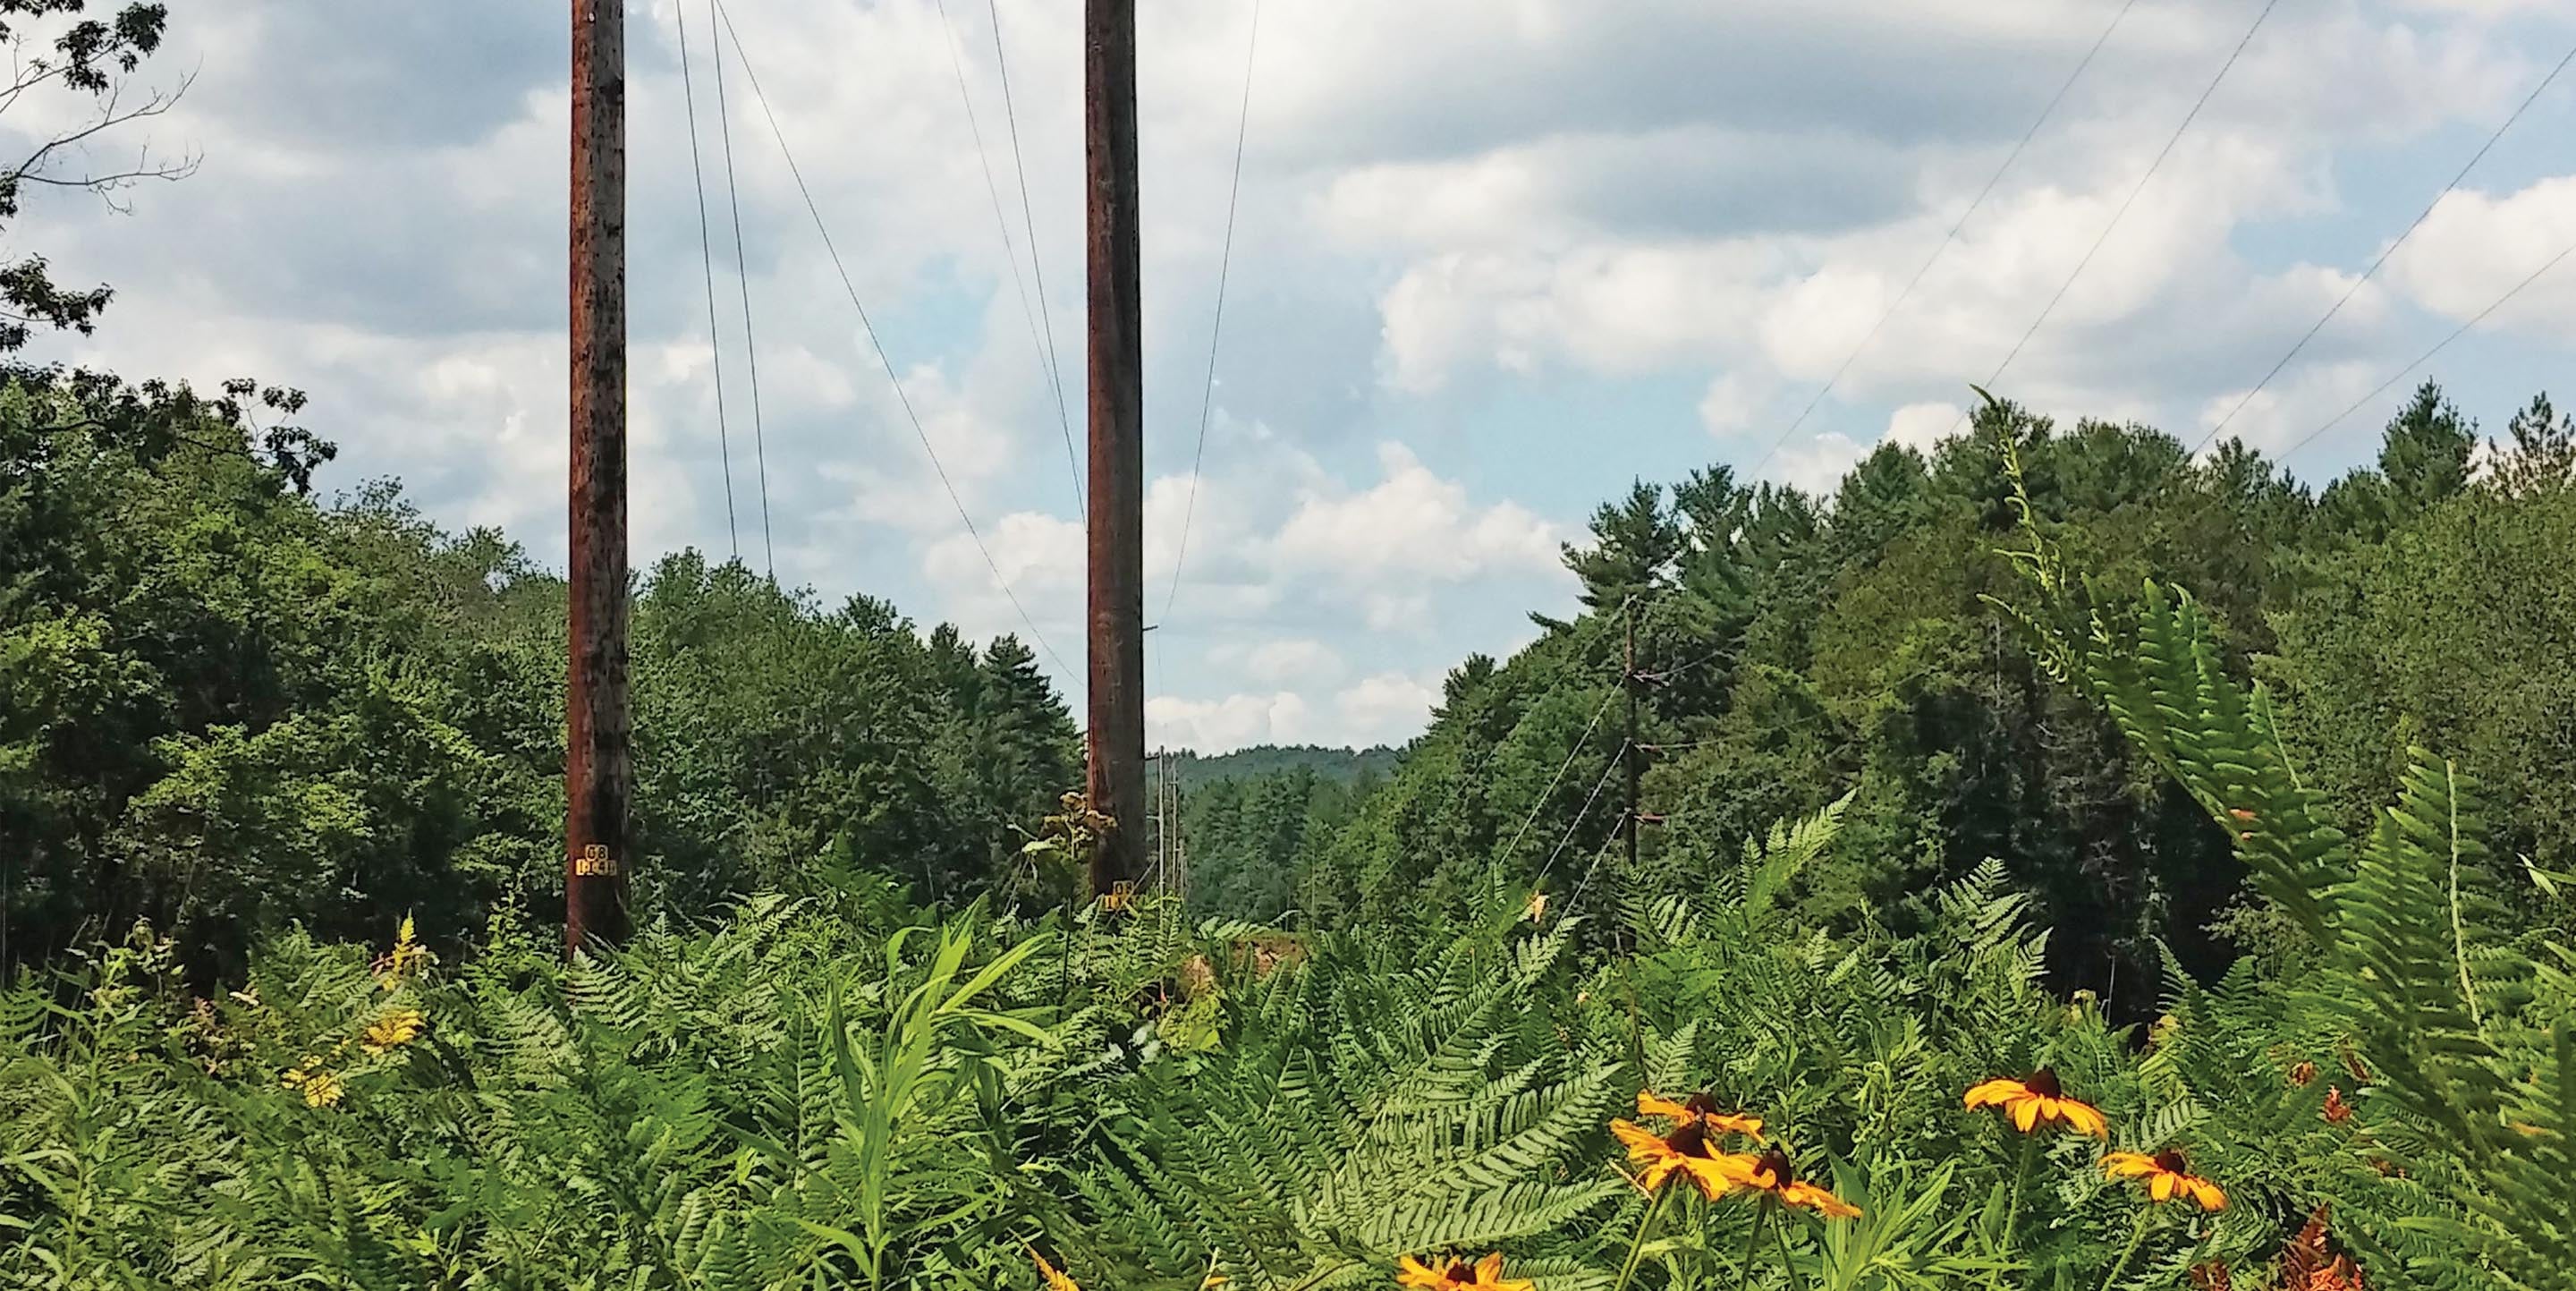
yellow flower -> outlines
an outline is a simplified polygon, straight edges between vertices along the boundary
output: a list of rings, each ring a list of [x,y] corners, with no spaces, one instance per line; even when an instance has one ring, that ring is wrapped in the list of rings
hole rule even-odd
[[[2076,1132],[2097,1137],[2107,1137],[2107,1121],[2099,1110],[2087,1103],[2066,1096],[2058,1077],[2050,1068],[2042,1067],[2023,1080],[1993,1078],[1968,1090],[1963,1099],[1969,1109],[1987,1106],[2003,1107],[2019,1131],[2029,1133],[2040,1123],[2059,1120]]]
[[[1734,1189],[1749,1185],[1753,1158],[1738,1154],[1713,1153],[1708,1149],[1706,1125],[1697,1120],[1687,1121],[1668,1136],[1660,1136],[1625,1119],[1614,1119],[1609,1127],[1626,1148],[1631,1162],[1639,1167],[1639,1183],[1650,1193],[1676,1172],[1685,1175],[1711,1201]]]
[[[1784,1150],[1774,1147],[1763,1153],[1753,1164],[1748,1181],[1750,1185],[1770,1192],[1785,1204],[1813,1209],[1826,1218],[1843,1219],[1856,1217],[1862,1213],[1860,1209],[1842,1200],[1827,1189],[1797,1180],[1793,1164]]]
[[[1763,1122],[1759,1116],[1718,1112],[1715,1098],[1707,1092],[1694,1093],[1687,1100],[1677,1103],[1648,1091],[1640,1091],[1636,1100],[1638,1115],[1662,1117],[1678,1122],[1698,1122],[1707,1132],[1721,1134],[1739,1134],[1760,1138]]]
[[[1527,1280],[1506,1280],[1501,1277],[1503,1258],[1499,1253],[1490,1253],[1472,1264],[1462,1259],[1439,1259],[1435,1265],[1428,1265],[1409,1255],[1401,1258],[1397,1279],[1398,1286],[1428,1291],[1459,1291],[1464,1288],[1479,1291],[1533,1291],[1533,1283]]]
[[[2183,1152],[2170,1148],[2151,1156],[2132,1152],[2113,1152],[2102,1158],[2106,1173],[2112,1178],[2144,1178],[2147,1182],[2151,1199],[2160,1203],[2178,1196],[2187,1196],[2210,1212],[2222,1210],[2226,1204],[2226,1193],[2213,1181],[2190,1174]]]
[[[372,966],[382,990],[391,991],[399,988],[406,977],[429,960],[429,952],[415,941],[414,920],[407,914],[399,923],[394,946]]]
[[[396,1008],[388,1011],[373,1022],[362,1032],[361,1045],[370,1055],[380,1055],[407,1044],[417,1036],[424,1026],[424,1016],[416,1010]]]
[[[341,1100],[345,1091],[343,1081],[333,1072],[320,1068],[319,1057],[308,1056],[298,1067],[288,1069],[281,1074],[281,1084],[287,1088],[301,1090],[308,1107],[336,1106]]]
[[[1541,921],[1548,902],[1547,894],[1542,891],[1533,891],[1527,898],[1525,904],[1525,919],[1534,923]]]
[[[1055,1268],[1031,1246],[1024,1242],[1024,1247],[1032,1259],[1044,1282],[1048,1291],[1082,1291],[1071,1277]]]

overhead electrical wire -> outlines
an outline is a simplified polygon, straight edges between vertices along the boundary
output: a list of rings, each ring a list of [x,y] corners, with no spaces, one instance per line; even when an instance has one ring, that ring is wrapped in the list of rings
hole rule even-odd
[[[713,52],[717,115],[720,123],[728,203],[731,214],[736,253],[736,274],[740,293],[752,412],[766,575],[775,580],[774,545],[765,457],[765,442],[752,301],[748,286],[750,270],[744,248],[744,239],[729,122],[729,102],[724,89],[724,57],[716,26],[718,19],[713,0],[709,1],[710,47]]]
[[[1261,0],[1253,0],[1226,214],[1205,375],[1188,491],[1175,561],[1162,618],[1168,622],[1181,582],[1195,510],[1195,498],[1200,484],[1210,420],[1238,203],[1260,22]]]
[[[1549,801],[1568,770],[1587,745],[1610,704],[1619,697],[1620,691],[1611,691],[1602,701],[1547,785],[1536,798],[1503,853],[1507,857],[1515,851],[1535,819]]]
[[[2225,60],[2082,257],[1985,382],[1991,389],[2049,318],[2101,250],[2222,83],[2235,66],[2280,0],[2268,0]],[[1971,411],[1963,408],[1947,433],[1954,434],[1967,421]]]
[[[2456,190],[2466,177],[2576,57],[2576,46],[2569,50],[2467,160],[2441,191],[2345,290],[2321,316],[2193,447],[2193,456],[2208,446],[2303,350],[2412,235],[2423,225],[2443,199]]]
[[[686,33],[685,9],[675,13],[693,177],[695,187],[710,338],[727,524],[732,557],[739,561],[740,555],[722,374],[722,345],[718,322],[707,205]]]
[[[2344,419],[2384,393],[2398,382],[2430,360],[2576,252],[2576,243],[2571,243],[2429,349],[2385,380],[2381,384],[2294,443],[2280,454],[2282,460],[2292,456]]]
[[[1585,818],[1604,787],[1619,769],[1630,746],[1624,738],[1603,773],[1533,879],[1531,886],[1535,889],[1544,879]]]
[[[1036,643],[1069,676],[1078,676],[1047,641],[1010,585],[974,523],[906,391],[852,281],[767,96],[761,87],[753,64],[722,0],[712,0],[742,63],[747,80],[780,147],[782,155],[855,312],[902,409],[961,522],[999,588]]]
[[[999,0],[988,0],[994,48],[1029,252],[1029,257],[1037,295],[1038,312],[1045,339],[1060,423],[1070,427],[1061,359],[1058,352],[1046,288],[1039,240],[1036,231],[1004,41],[999,22]],[[1077,486],[1078,508],[1087,520],[1086,486]],[[1087,480],[1086,474],[1077,468],[1077,480]]]
[[[1054,367],[1048,346],[1040,337],[1036,312],[1031,303],[1026,276],[1022,272],[1016,244],[1004,213],[998,185],[968,83],[961,45],[952,25],[945,0],[936,0],[958,87],[996,221],[1037,362],[1041,365],[1054,397],[1078,515],[1088,516],[1082,472],[1070,429],[1069,415],[1060,384],[1060,372]]]
[[[1756,476],[1816,410],[1948,250],[1955,244],[1966,223],[1974,216],[2073,88],[2138,1],[2126,0],[1998,167],[1947,232],[1937,249],[1919,266],[1905,286],[1784,431],[1746,473]]]

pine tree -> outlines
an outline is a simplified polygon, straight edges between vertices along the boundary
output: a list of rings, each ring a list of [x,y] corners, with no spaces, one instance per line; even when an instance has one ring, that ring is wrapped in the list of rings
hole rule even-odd
[[[1595,545],[1584,549],[1568,543],[1563,548],[1565,564],[1583,581],[1582,604],[1594,610],[1615,610],[1633,596],[1640,596],[1663,587],[1684,547],[1682,528],[1665,506],[1662,487],[1637,481],[1624,501],[1602,504],[1590,522]]]
[[[2576,415],[2558,415],[2546,393],[2540,393],[2509,422],[2510,446],[2498,450],[2490,478],[2495,489],[2507,497],[2521,498],[2559,492],[2576,483]]]
[[[2470,460],[2476,443],[2475,428],[2443,394],[2437,384],[2429,380],[2420,386],[2407,406],[2388,425],[2379,458],[2380,472],[2390,486],[2391,497],[2400,518],[2414,515],[2462,492],[2468,485]]]

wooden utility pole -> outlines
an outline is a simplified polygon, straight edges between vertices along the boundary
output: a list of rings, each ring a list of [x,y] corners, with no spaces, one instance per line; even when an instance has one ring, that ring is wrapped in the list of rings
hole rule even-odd
[[[1093,807],[1115,822],[1093,854],[1089,877],[1095,897],[1137,874],[1145,824],[1142,509],[1142,364],[1135,0],[1086,0],[1086,92],[1089,511],[1088,551],[1087,786]]]
[[[571,0],[569,644],[565,834],[566,950],[619,943],[628,932],[628,825],[631,782],[628,652],[624,96],[623,0]]]
[[[1633,597],[1624,605],[1625,627],[1624,661],[1622,682],[1626,700],[1625,737],[1621,752],[1625,773],[1625,814],[1623,824],[1626,867],[1622,877],[1625,882],[1634,882],[1637,876],[1641,781],[1643,752],[1638,743],[1638,701],[1642,680],[1637,671],[1636,654],[1636,605]]]

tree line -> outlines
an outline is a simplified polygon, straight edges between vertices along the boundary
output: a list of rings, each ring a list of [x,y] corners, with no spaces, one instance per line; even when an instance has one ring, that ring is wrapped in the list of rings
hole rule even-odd
[[[1604,503],[1564,559],[1581,580],[1580,605],[1506,662],[1476,654],[1450,673],[1434,720],[1383,784],[1362,794],[1295,772],[1199,790],[1187,809],[1195,897],[1219,913],[1322,925],[1440,919],[1486,892],[1538,889],[1600,909],[1703,888],[1749,838],[1851,796],[1836,846],[1795,885],[1800,917],[1821,927],[1920,926],[1923,897],[1992,857],[2040,904],[2055,985],[2111,995],[2124,1010],[2150,1009],[2161,991],[2161,949],[2204,976],[2277,942],[2270,912],[2243,895],[2237,863],[2188,797],[2130,756],[2105,716],[2045,678],[1990,603],[2016,576],[2000,551],[2018,523],[2002,452],[2017,447],[2036,520],[2097,578],[2132,589],[2150,575],[2190,590],[2209,608],[2229,667],[2265,682],[2285,738],[2356,832],[2395,793],[2410,743],[2449,750],[2496,788],[2499,869],[2576,861],[2576,662],[2576,422],[2536,397],[2493,440],[2430,382],[2388,424],[2377,460],[2314,490],[2233,439],[2203,458],[2153,427],[2085,420],[2069,426],[2001,402],[1932,450],[1883,443],[1824,496],[1711,468]],[[1645,825],[1635,871],[1614,842],[1626,809],[1619,771],[1623,648],[1632,617],[1638,642]]]
[[[202,968],[235,969],[249,943],[292,922],[334,939],[372,936],[409,911],[428,934],[452,941],[501,918],[547,923],[560,917],[565,584],[496,530],[444,531],[384,481],[326,501],[308,491],[328,448],[306,431],[255,430],[256,390],[206,400],[183,389],[25,367],[0,375],[0,926],[8,963],[28,963],[150,922],[188,946]],[[975,643],[947,624],[923,631],[883,600],[859,595],[835,606],[689,550],[661,559],[639,580],[632,631],[640,898],[644,913],[711,911],[735,893],[793,887],[820,864],[876,866],[934,900],[1063,876],[1029,872],[1017,842],[1080,777],[1068,708],[1016,637]]]

